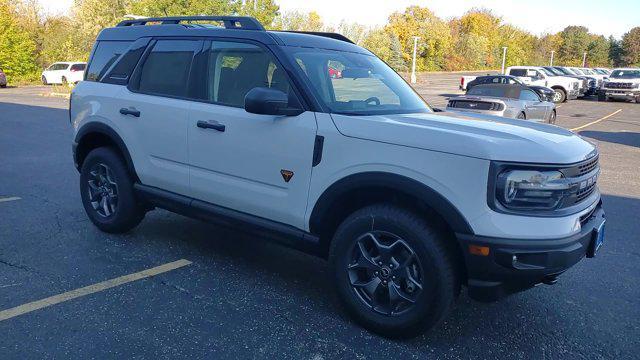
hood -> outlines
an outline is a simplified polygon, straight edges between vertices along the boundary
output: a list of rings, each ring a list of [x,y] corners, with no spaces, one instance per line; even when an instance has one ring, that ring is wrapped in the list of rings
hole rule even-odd
[[[465,114],[446,112],[406,114],[357,116],[330,114],[339,132],[345,136],[467,156],[491,160],[553,164],[567,164],[582,161],[595,149],[593,145],[572,132],[556,126],[527,121],[480,114]]]

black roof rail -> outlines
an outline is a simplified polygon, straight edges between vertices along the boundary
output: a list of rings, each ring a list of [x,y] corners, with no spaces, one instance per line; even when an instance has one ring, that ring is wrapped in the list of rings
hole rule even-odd
[[[176,16],[174,17],[157,17],[134,19],[121,21],[116,27],[132,26],[145,25],[150,22],[158,22],[162,24],[178,24],[185,21],[221,21],[226,29],[234,29],[255,30],[264,31],[265,29],[259,21],[252,17],[236,16]]]
[[[353,44],[355,44],[355,43],[345,36],[341,34],[337,33],[326,32],[322,32],[300,31],[286,31],[286,30],[282,32],[295,33],[306,34],[324,37],[346,42]]]

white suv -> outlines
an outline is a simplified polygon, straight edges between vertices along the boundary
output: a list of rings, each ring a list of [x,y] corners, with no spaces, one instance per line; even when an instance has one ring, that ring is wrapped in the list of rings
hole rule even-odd
[[[609,79],[604,81],[602,87],[598,93],[598,101],[608,101],[611,99],[635,100],[637,104],[640,103],[640,68],[619,68],[613,70],[609,76]]]
[[[505,74],[517,77],[528,85],[533,85],[544,86],[553,89],[555,92],[553,99],[553,103],[560,103],[572,99],[576,99],[579,95],[580,82],[573,78],[562,76],[558,76],[543,67],[531,66],[513,66],[506,69]]]
[[[271,240],[328,258],[333,282],[343,304],[361,325],[390,337],[412,336],[444,319],[464,285],[472,298],[487,301],[543,283],[553,284],[558,276],[584,257],[593,257],[603,240],[604,215],[596,182],[599,172],[597,148],[571,132],[555,126],[490,116],[479,119],[459,114],[433,111],[395,72],[368,51],[337,34],[266,31],[254,18],[214,16],[128,20],[101,32],[92,52],[86,78],[72,92],[70,116],[74,131],[73,156],[80,175],[80,192],[87,215],[96,226],[105,232],[125,232],[135,227],[152,208],[158,207],[255,234],[256,241]],[[202,21],[221,21],[225,27],[203,26]],[[332,77],[329,69],[341,70],[341,78]],[[145,26],[148,21],[162,25]]]
[[[65,84],[69,83],[74,84],[82,80],[83,80],[86,66],[86,63],[82,62],[58,62],[53,64],[41,73],[41,80],[44,85],[53,84]]]

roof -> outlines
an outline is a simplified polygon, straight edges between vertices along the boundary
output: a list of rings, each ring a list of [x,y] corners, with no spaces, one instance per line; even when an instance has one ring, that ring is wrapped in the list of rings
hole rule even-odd
[[[167,37],[172,36],[195,37],[222,37],[232,39],[247,39],[257,41],[266,45],[294,46],[298,47],[319,48],[368,54],[372,54],[365,49],[354,44],[347,38],[339,34],[332,33],[308,32],[265,31],[257,20],[247,17],[209,16],[191,16],[189,17],[178,17],[148,18],[132,20],[125,20],[115,27],[103,29],[98,36],[97,41],[134,41],[143,37]],[[223,23],[224,27],[190,23],[194,21],[219,21]],[[146,25],[151,22],[161,25]]]
[[[467,94],[467,95],[472,96],[502,97],[507,98],[515,99],[519,99],[522,90],[530,90],[528,86],[525,86],[517,84],[481,84],[473,87]],[[491,95],[491,89],[498,89],[503,92],[503,96],[497,96]],[[488,89],[487,94],[474,94],[469,92],[476,92],[483,89]]]

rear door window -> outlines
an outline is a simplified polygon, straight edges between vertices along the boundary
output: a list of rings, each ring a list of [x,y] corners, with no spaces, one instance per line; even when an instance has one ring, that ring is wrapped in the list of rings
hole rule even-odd
[[[540,101],[540,100],[537,94],[534,92],[530,90],[523,89],[520,94],[519,98],[520,100],[533,101]]]
[[[86,75],[86,81],[99,81],[106,72],[117,59],[127,50],[131,43],[128,41],[101,41],[96,44]]]
[[[84,71],[86,67],[86,64],[73,64],[70,69],[72,71]]]
[[[144,93],[169,96],[174,97],[186,97],[189,81],[189,75],[195,52],[200,50],[202,46],[202,42],[198,40],[158,40],[149,54],[141,68],[139,82],[138,91]]]

